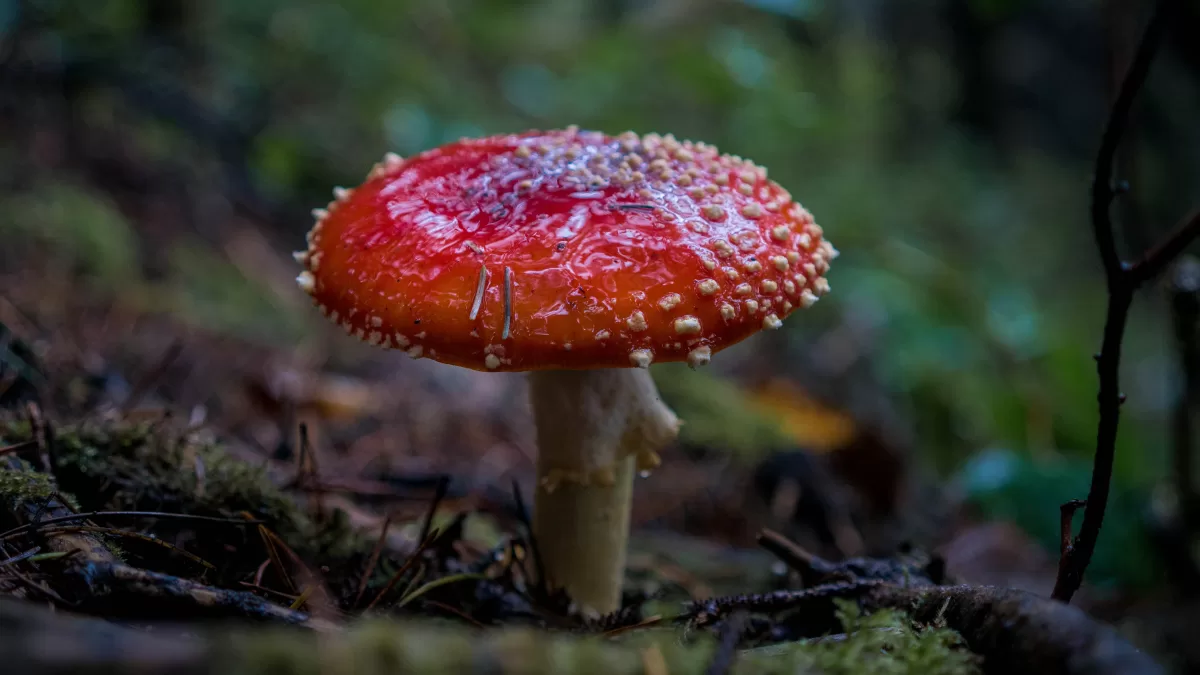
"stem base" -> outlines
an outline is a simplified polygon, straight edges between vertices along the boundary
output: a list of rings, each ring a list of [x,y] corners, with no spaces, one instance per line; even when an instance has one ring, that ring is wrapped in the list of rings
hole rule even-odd
[[[679,420],[661,401],[650,374],[644,369],[610,369],[582,371],[535,371],[530,374],[531,399],[537,430],[538,453],[533,528],[549,585],[564,588],[584,613],[606,614],[619,608],[624,571],[634,473],[657,466],[657,450],[677,436]]]

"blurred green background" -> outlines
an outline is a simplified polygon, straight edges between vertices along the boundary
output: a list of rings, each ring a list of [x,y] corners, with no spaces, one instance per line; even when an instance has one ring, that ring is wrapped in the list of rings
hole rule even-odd
[[[832,2],[828,0],[451,0],[440,2],[225,0],[0,0],[0,237],[38,240],[90,279],[82,294],[115,288],[194,322],[268,344],[295,341],[321,317],[285,302],[237,263],[226,244],[234,218],[256,222],[282,258],[310,226],[306,209],[326,202],[332,185],[354,185],[388,149],[406,155],[461,137],[574,124],[607,131],[669,132],[756,160],[812,211],[842,254],[829,275],[834,291],[816,310],[789,322],[778,352],[781,372],[793,373],[788,357],[837,334],[851,350],[819,352],[832,377],[865,377],[898,413],[922,462],[980,495],[981,509],[1020,521],[1050,549],[1055,545],[1057,503],[1084,494],[1096,427],[1094,351],[1099,345],[1105,295],[1086,212],[1091,165],[1112,91],[1148,13],[1147,3],[1118,0],[933,0]],[[1195,201],[1200,164],[1200,49],[1178,31],[1153,72],[1119,163],[1134,192],[1118,207],[1122,247],[1132,255],[1154,241]],[[1117,458],[1117,482],[1128,494],[1101,549],[1133,555],[1144,547],[1137,524],[1155,489],[1169,482],[1170,416],[1180,381],[1163,291],[1157,285],[1140,294],[1130,326],[1123,375],[1127,395]],[[1135,560],[1131,569],[1105,572],[1138,583],[1152,580],[1154,568]],[[823,370],[803,367],[799,379],[822,380]]]

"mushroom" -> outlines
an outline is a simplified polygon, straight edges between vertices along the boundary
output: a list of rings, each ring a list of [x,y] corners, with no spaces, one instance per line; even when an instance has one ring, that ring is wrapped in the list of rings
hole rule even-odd
[[[647,474],[661,463],[657,452],[676,437],[679,421],[660,399],[647,367],[653,362],[685,361],[693,367],[707,364],[713,354],[763,329],[776,329],[796,308],[807,308],[830,289],[824,275],[836,253],[810,214],[753,162],[668,135],[624,133],[616,137],[570,128],[460,140],[406,159],[389,153],[358,188],[335,190],[335,201],[317,211],[307,250],[295,255],[304,268],[297,280],[329,319],[371,344],[480,371],[528,371],[538,448],[534,527],[549,583],[566,591],[581,610],[603,614],[619,608],[634,473]]]

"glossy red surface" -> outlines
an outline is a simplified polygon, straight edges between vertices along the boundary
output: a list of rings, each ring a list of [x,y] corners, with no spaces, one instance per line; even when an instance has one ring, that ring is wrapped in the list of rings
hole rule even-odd
[[[822,276],[835,253],[807,212],[751,162],[718,154],[714,147],[653,135],[612,137],[572,129],[465,140],[378,166],[363,185],[342,195],[317,217],[300,280],[326,314],[362,339],[478,370],[623,367],[655,361],[707,361],[707,356],[766,327],[773,327],[797,307],[809,305],[829,287]],[[511,297],[506,305],[506,273]]]

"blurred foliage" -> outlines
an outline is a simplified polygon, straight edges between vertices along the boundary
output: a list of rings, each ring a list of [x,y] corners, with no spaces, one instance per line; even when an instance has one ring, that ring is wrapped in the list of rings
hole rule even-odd
[[[1029,533],[1046,551],[1055,551],[1060,544],[1059,521],[1045,516],[1058,510],[1061,493],[1087,494],[1091,473],[1091,462],[1082,460],[1064,459],[1035,462],[1009,451],[990,448],[970,458],[959,477],[968,500],[985,519],[1013,522]],[[1097,544],[1096,552],[1088,571],[1088,581],[1103,587],[1148,588],[1160,582],[1158,560],[1146,526],[1150,505],[1146,494],[1131,487],[1127,481],[1117,480],[1112,489],[1104,523],[1104,535]],[[1076,532],[1084,514],[1081,509],[1074,518]]]
[[[269,290],[256,280],[248,278],[225,258],[196,242],[178,245],[168,252],[172,277],[169,284],[155,300],[161,307],[214,332],[236,334],[246,339],[275,343],[281,340],[295,342],[302,338],[308,317],[287,312],[271,295]]]
[[[703,450],[718,450],[728,452],[740,461],[751,463],[763,459],[767,453],[789,446],[789,437],[777,420],[754,408],[735,384],[705,371],[691,370],[685,365],[672,363],[656,366],[652,372],[663,399],[684,422],[680,430],[680,441],[686,446]]]
[[[869,314],[879,330],[871,355],[891,392],[908,401],[922,444],[945,469],[986,443],[1086,454],[1092,446],[1094,373],[1086,347],[1097,340],[1103,297],[1094,263],[1085,218],[1087,163],[1067,163],[1028,147],[1010,148],[1004,160],[950,122],[960,102],[951,63],[942,55],[922,52],[897,62],[888,45],[871,39],[862,21],[819,2],[748,2],[743,5],[675,2],[606,5],[575,0],[380,3],[366,0],[186,3],[155,13],[144,0],[112,0],[94,5],[64,0],[30,0],[29,11],[50,27],[45,46],[77,60],[102,59],[154,80],[171,71],[171,80],[222,116],[265,120],[248,151],[253,172],[272,191],[320,204],[331,184],[354,184],[386,149],[408,154],[466,135],[575,124],[615,132],[628,128],[702,139],[762,163],[816,213],[844,254],[833,270],[831,299],[788,325],[798,333],[812,336],[848,312]],[[1122,439],[1122,472],[1151,476],[1140,467],[1157,456],[1134,414]],[[779,17],[806,21],[807,40],[794,39],[794,25]],[[974,9],[989,15],[1015,3],[983,2]],[[294,223],[297,239],[308,223]]]
[[[307,205],[322,205],[332,184],[353,185],[387,149],[408,155],[461,136],[577,124],[616,133],[628,128],[705,140],[761,163],[813,211],[843,255],[831,270],[832,295],[786,325],[798,350],[849,319],[871,328],[861,355],[913,425],[921,456],[948,473],[981,448],[1002,446],[1031,457],[1090,457],[1094,441],[1096,379],[1090,351],[1099,342],[1104,293],[1086,219],[1091,140],[1083,153],[1054,148],[1036,133],[989,138],[960,123],[970,75],[936,25],[946,2],[914,3],[909,21],[894,23],[878,2],[847,5],[810,0],[684,1],[595,3],[582,0],[451,0],[439,2],[353,0],[158,2],[146,0],[28,0],[21,5],[40,32],[35,51],[43,58],[106,64],[150,83],[167,81],[245,134],[247,167],[266,195]],[[1163,475],[1167,413],[1173,385],[1156,306],[1138,309],[1127,341],[1125,389],[1129,395],[1117,455],[1117,473],[1127,484],[1143,488]],[[261,289],[195,241],[171,251],[171,304],[218,328],[290,339],[302,328]],[[63,184],[18,197],[3,209],[67,250],[89,251],[86,264],[105,274],[129,270],[137,247],[113,209]],[[679,404],[689,442],[745,451],[766,448],[787,438],[769,416],[743,402],[738,389],[678,368],[658,371],[665,396],[680,402],[680,388],[704,394]],[[230,151],[191,139],[188,127],[132,122],[143,146],[207,172]],[[1097,139],[1105,105],[1038,79],[1036,101],[1063,108],[1062,137]],[[1090,3],[978,0],[960,11],[977,26],[994,26],[1032,12],[1100,12]],[[1049,471],[1038,488],[1051,505],[1082,494],[1075,479]],[[1086,72],[1101,84],[1108,75],[1102,53],[1084,48]],[[91,121],[97,126],[130,124],[129,113],[118,108]],[[13,24],[13,0],[0,2],[0,27]],[[308,222],[294,222],[286,234],[298,244]],[[1151,180],[1146,192],[1159,196],[1170,185]]]
[[[309,317],[285,311],[258,280],[247,278],[235,265],[201,241],[181,240],[155,261],[165,268],[165,278],[150,281],[137,272],[142,265],[138,235],[133,226],[110,201],[93,190],[67,182],[38,184],[26,194],[0,199],[0,238],[25,238],[52,249],[54,256],[103,290],[120,293],[126,303],[149,310],[168,312],[213,332],[235,334],[246,339],[277,343],[282,339],[293,343],[302,336]]]
[[[680,442],[695,450],[727,452],[738,462],[750,465],[763,460],[768,454],[798,446],[816,452],[836,451],[852,440],[857,430],[852,419],[844,412],[824,406],[804,395],[798,388],[783,381],[773,381],[760,390],[747,390],[734,382],[705,370],[692,370],[680,362],[654,365],[651,371],[664,400],[684,422],[680,432]]]
[[[0,238],[15,238],[21,234],[53,248],[60,256],[79,266],[81,272],[93,276],[111,287],[119,287],[133,280],[137,270],[137,236],[132,227],[118,209],[102,196],[78,185],[64,182],[40,185],[25,194],[0,198]]]

